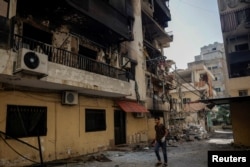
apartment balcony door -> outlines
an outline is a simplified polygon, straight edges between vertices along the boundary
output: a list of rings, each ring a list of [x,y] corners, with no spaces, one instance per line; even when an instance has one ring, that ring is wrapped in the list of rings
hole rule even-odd
[[[115,110],[114,117],[114,124],[115,128],[114,126],[115,132],[114,131],[115,135],[115,145],[124,144],[126,143],[126,123],[125,125],[126,121],[126,113],[124,111],[120,110]]]

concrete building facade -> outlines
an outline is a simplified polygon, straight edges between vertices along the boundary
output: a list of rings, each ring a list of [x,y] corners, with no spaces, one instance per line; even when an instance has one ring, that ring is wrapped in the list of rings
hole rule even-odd
[[[221,101],[214,101],[214,103],[230,103],[230,110],[232,118],[232,124],[234,137],[234,141],[235,145],[245,146],[250,147],[250,134],[248,130],[250,117],[249,106],[250,76],[249,70],[250,60],[250,13],[249,15],[250,7],[250,2],[247,0],[237,1],[227,0],[218,0],[218,8],[220,15],[221,26],[223,37],[226,58],[228,71],[229,81],[229,94],[232,98],[225,99]]]
[[[189,68],[198,64],[202,64],[206,66],[208,70],[210,70],[212,74],[213,74],[215,78],[212,82],[213,88],[216,92],[217,99],[218,98],[228,97],[229,96],[228,91],[228,74],[225,56],[224,45],[224,44],[216,42],[214,44],[210,44],[206,46],[203,46],[200,50],[200,55],[195,56],[195,61],[193,62],[188,63],[188,68]]]
[[[177,70],[173,72],[175,75],[176,89],[169,92],[172,97],[172,105],[170,115],[170,126],[173,132],[173,133],[182,134],[185,129],[190,125],[198,125],[206,129],[208,126],[206,114],[210,109],[206,107],[206,105],[197,101],[203,99],[212,98],[216,96],[216,92],[212,88],[212,82],[214,79],[213,75],[204,65],[200,64],[199,65],[193,66],[185,70]]]
[[[125,0],[120,1],[78,0],[57,0],[52,2],[47,0],[40,1],[12,0],[8,1],[0,0],[0,129],[0,166],[21,166],[38,163],[93,153],[121,144],[133,144],[146,141],[153,135],[148,122],[154,123],[149,110],[155,110],[154,106],[150,105],[146,93],[149,85],[162,83],[161,87],[156,94],[163,94],[163,100],[168,93],[166,88],[171,86],[171,77],[167,77],[168,73],[167,68],[171,62],[167,62],[164,58],[163,48],[170,47],[169,43],[173,41],[173,35],[164,31],[171,16],[167,0],[141,0],[137,1]],[[155,64],[163,63],[164,68],[158,76],[156,72],[148,69]],[[161,107],[161,111],[168,111],[168,103],[161,100],[155,104]],[[149,82],[148,76],[157,76]],[[158,78],[164,73],[165,78]]]

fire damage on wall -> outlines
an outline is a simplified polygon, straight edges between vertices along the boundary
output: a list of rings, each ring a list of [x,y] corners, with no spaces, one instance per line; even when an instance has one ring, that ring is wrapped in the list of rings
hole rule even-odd
[[[128,53],[127,42],[133,40],[133,21],[134,21],[131,4],[130,0],[124,0],[119,3],[112,3],[107,1],[87,0],[83,2],[78,0],[65,0],[61,1],[57,0],[52,5],[49,0],[32,2],[25,0],[18,0],[16,17],[12,19],[13,34],[13,47],[14,51],[18,51],[21,47],[48,55],[48,60],[55,63],[96,73],[123,80],[135,79],[135,67],[137,63]],[[103,67],[97,70],[96,66]],[[109,74],[108,71],[115,71]],[[121,72],[123,75],[116,74]]]

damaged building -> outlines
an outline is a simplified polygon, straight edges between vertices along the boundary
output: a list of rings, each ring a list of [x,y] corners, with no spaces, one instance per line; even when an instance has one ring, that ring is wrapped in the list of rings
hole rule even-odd
[[[172,136],[178,139],[186,138],[186,136],[189,141],[190,133],[192,133],[192,137],[197,137],[200,139],[207,136],[199,136],[209,129],[209,121],[207,116],[210,111],[210,107],[205,104],[198,101],[204,99],[210,99],[215,97],[216,93],[213,89],[212,81],[215,79],[213,74],[202,64],[197,65],[193,66],[185,70],[176,70],[172,72],[175,74],[176,89],[169,91],[172,98],[172,104],[171,111],[169,115],[169,125]],[[194,132],[193,128],[197,130],[199,131]]]
[[[250,4],[249,0],[233,1],[217,0],[218,5],[218,9],[220,17],[221,27],[225,51],[226,60],[228,72],[228,88],[229,98],[220,98],[200,101],[209,104],[214,104],[218,105],[223,104],[230,104],[230,113],[232,121],[232,126],[234,142],[234,145],[249,148],[250,146],[250,138],[249,127],[250,111],[249,113],[250,105],[250,100],[249,95],[250,89],[249,85],[250,81],[250,16]]]
[[[171,17],[168,0],[143,0],[139,1],[125,0],[118,1],[112,0],[56,0],[52,2],[47,0],[40,1],[14,0],[0,0],[0,129],[0,166],[20,166],[45,162],[88,154],[108,149],[121,144],[130,144],[147,141],[152,135],[153,131],[149,127],[153,121],[152,116],[158,114],[163,117],[170,109],[169,90],[174,89],[173,78],[168,69],[174,62],[167,59],[163,49],[170,46],[173,39],[172,33],[165,32]]]

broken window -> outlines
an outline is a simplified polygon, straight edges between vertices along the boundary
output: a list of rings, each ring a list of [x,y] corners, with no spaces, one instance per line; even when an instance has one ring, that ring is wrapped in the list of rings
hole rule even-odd
[[[23,26],[23,48],[25,45],[25,48],[32,50],[34,50],[38,52],[43,53],[49,56],[53,55],[51,49],[49,45],[53,44],[52,43],[52,33],[50,33],[46,31],[39,29],[30,25],[26,23],[24,23]]]
[[[239,95],[240,96],[248,96],[248,90],[240,90],[238,91]]]
[[[87,132],[102,131],[106,130],[106,115],[105,110],[101,109],[86,109],[85,112],[85,131]]]
[[[29,106],[11,105],[7,105],[7,114],[6,129],[6,133],[8,136],[17,138],[26,137],[46,136],[47,132],[47,107],[39,106]]]
[[[48,44],[50,44],[51,46],[52,42],[52,34],[41,29],[36,28],[28,24],[24,23],[23,26],[23,36],[27,37],[40,42]]]
[[[187,104],[187,103],[191,102],[191,99],[189,98],[183,98],[183,104]]]
[[[79,54],[94,60],[96,60],[97,56],[97,52],[94,50],[93,50],[81,45],[79,45]]]
[[[248,51],[249,50],[249,46],[248,43],[244,43],[244,44],[235,45],[235,51]]]

